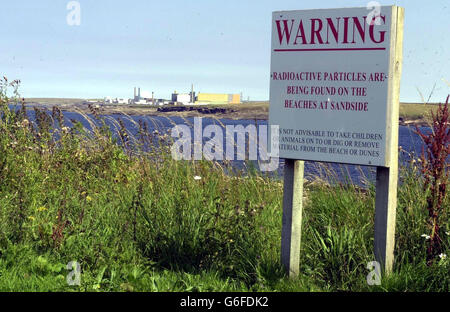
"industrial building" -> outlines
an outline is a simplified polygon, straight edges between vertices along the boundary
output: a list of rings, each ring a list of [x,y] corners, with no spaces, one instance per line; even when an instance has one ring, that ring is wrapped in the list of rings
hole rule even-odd
[[[136,92],[136,87],[134,87],[134,95],[133,104],[140,104],[144,105],[149,104],[148,102],[150,101],[147,101],[152,99],[146,98],[141,97],[141,93],[140,86],[137,90],[139,90]]]
[[[108,96],[104,98],[104,103],[107,104],[129,104],[130,102],[130,100],[129,99],[121,98],[113,98],[109,96]]]
[[[241,103],[240,94],[226,94],[206,93],[198,93],[195,103],[204,104],[237,104]]]
[[[175,91],[172,94],[172,100],[171,98],[172,103],[178,103],[186,105],[194,103],[192,101],[192,99],[191,94],[187,93],[180,93],[180,94]]]
[[[194,104],[195,100],[195,94],[194,89],[192,84],[191,87],[191,92],[189,93],[183,93],[179,94],[176,90],[172,95],[172,102],[173,104],[177,104],[179,103],[185,105],[190,105]]]
[[[191,93],[181,93],[179,94],[175,91],[172,95],[172,101],[174,104],[181,103],[179,104],[190,105],[195,104],[199,105],[204,104],[202,105],[209,104],[238,104],[241,102],[241,98],[240,94],[230,94],[208,93],[198,93],[198,95],[194,92],[194,88],[191,84]]]
[[[196,105],[204,104],[202,105],[211,104],[240,104],[240,94],[229,94],[207,93],[200,93],[199,92],[197,96],[192,90],[190,93],[178,93],[175,91],[172,95],[172,103],[177,104],[189,105],[198,104]]]
[[[134,90],[134,100],[133,98],[132,104],[143,105],[165,105],[169,104],[169,101],[164,99],[158,99],[154,98],[154,92],[151,93],[151,95],[147,92],[144,91],[143,93],[146,94],[141,96],[141,92],[140,88],[135,87]]]
[[[154,96],[154,92],[143,91],[141,95],[141,88],[134,87],[134,95],[132,99],[118,98],[105,97],[104,102],[106,104],[123,104],[146,105],[165,105],[169,104],[194,105],[221,104],[237,104],[241,103],[241,95],[239,94],[202,93],[195,94],[193,84],[191,87],[191,92],[187,93],[178,93],[175,91],[172,93],[171,100],[161,99],[156,99]]]

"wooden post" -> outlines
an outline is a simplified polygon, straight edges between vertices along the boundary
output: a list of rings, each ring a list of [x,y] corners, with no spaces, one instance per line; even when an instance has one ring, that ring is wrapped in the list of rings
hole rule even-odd
[[[394,259],[395,231],[397,197],[397,185],[398,171],[397,167],[392,166],[390,167],[377,167],[376,189],[375,210],[375,224],[374,247],[375,258],[384,270],[386,274],[389,274],[392,270]]]
[[[290,277],[296,277],[299,273],[300,251],[301,234],[302,212],[303,190],[304,162],[299,160],[285,159],[283,205],[282,229],[281,248],[281,262]]]
[[[377,167],[375,210],[375,220],[374,251],[375,257],[387,275],[392,271],[394,260],[395,232],[397,197],[398,171],[398,143],[399,101],[400,78],[401,76],[404,8],[392,6],[392,19],[397,21],[392,23],[391,36],[391,51],[388,94],[387,133],[386,153],[387,167]]]

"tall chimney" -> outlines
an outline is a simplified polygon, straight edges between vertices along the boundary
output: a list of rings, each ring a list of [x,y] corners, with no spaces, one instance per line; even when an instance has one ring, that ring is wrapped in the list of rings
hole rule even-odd
[[[136,87],[134,87],[134,99],[136,99]]]
[[[140,86],[138,89],[138,94],[139,100],[141,96],[140,91]]]

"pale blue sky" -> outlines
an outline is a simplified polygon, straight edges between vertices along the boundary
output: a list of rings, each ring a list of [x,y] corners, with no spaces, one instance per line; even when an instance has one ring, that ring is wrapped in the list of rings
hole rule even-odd
[[[269,90],[271,12],[281,10],[348,7],[365,7],[368,1],[311,0],[238,0],[217,1],[211,0],[172,1],[134,0],[79,0],[81,7],[81,26],[68,26],[66,21],[68,0],[15,0],[2,2],[0,13],[0,74],[12,79],[22,79],[21,94],[26,97],[63,97],[100,98],[105,96],[132,97],[133,86],[140,86],[144,90],[155,92],[155,96],[168,98],[173,91],[188,92],[192,82],[197,92],[243,93],[245,99],[249,96],[251,100],[268,100]],[[405,8],[404,57],[400,101],[421,102],[417,87],[427,99],[435,83],[436,85],[431,101],[443,101],[450,92],[450,52],[450,26],[448,20],[450,13],[450,4],[448,0],[435,0],[427,2],[418,0],[399,1],[378,1],[383,5],[399,5]]]

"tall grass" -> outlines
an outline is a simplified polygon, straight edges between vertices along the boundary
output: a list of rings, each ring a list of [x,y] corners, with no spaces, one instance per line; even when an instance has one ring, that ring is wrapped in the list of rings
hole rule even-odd
[[[207,161],[174,161],[170,152],[170,137],[163,133],[150,133],[146,124],[139,124],[139,133],[134,138],[119,120],[114,124],[119,133],[114,136],[95,109],[91,117],[85,116],[93,126],[90,132],[79,123],[67,128],[57,108],[51,113],[36,109],[36,121],[28,120],[25,107],[14,109],[7,107],[11,100],[6,93],[9,82],[2,81],[0,112],[0,290],[15,291],[344,291],[449,291],[449,261],[444,259],[426,267],[426,228],[426,200],[423,195],[421,174],[413,161],[401,169],[394,274],[382,279],[381,286],[368,286],[366,264],[374,259],[373,248],[374,188],[362,189],[352,185],[315,183],[307,184],[305,191],[304,231],[301,249],[301,277],[295,281],[287,279],[280,263],[282,183],[254,171],[244,173],[236,170],[232,173],[216,163]],[[69,286],[66,281],[67,263],[74,260],[81,264],[81,286]],[[445,209],[442,226],[449,232],[448,213],[449,199],[447,195],[444,202]],[[444,249],[448,251],[449,235],[444,238]]]

